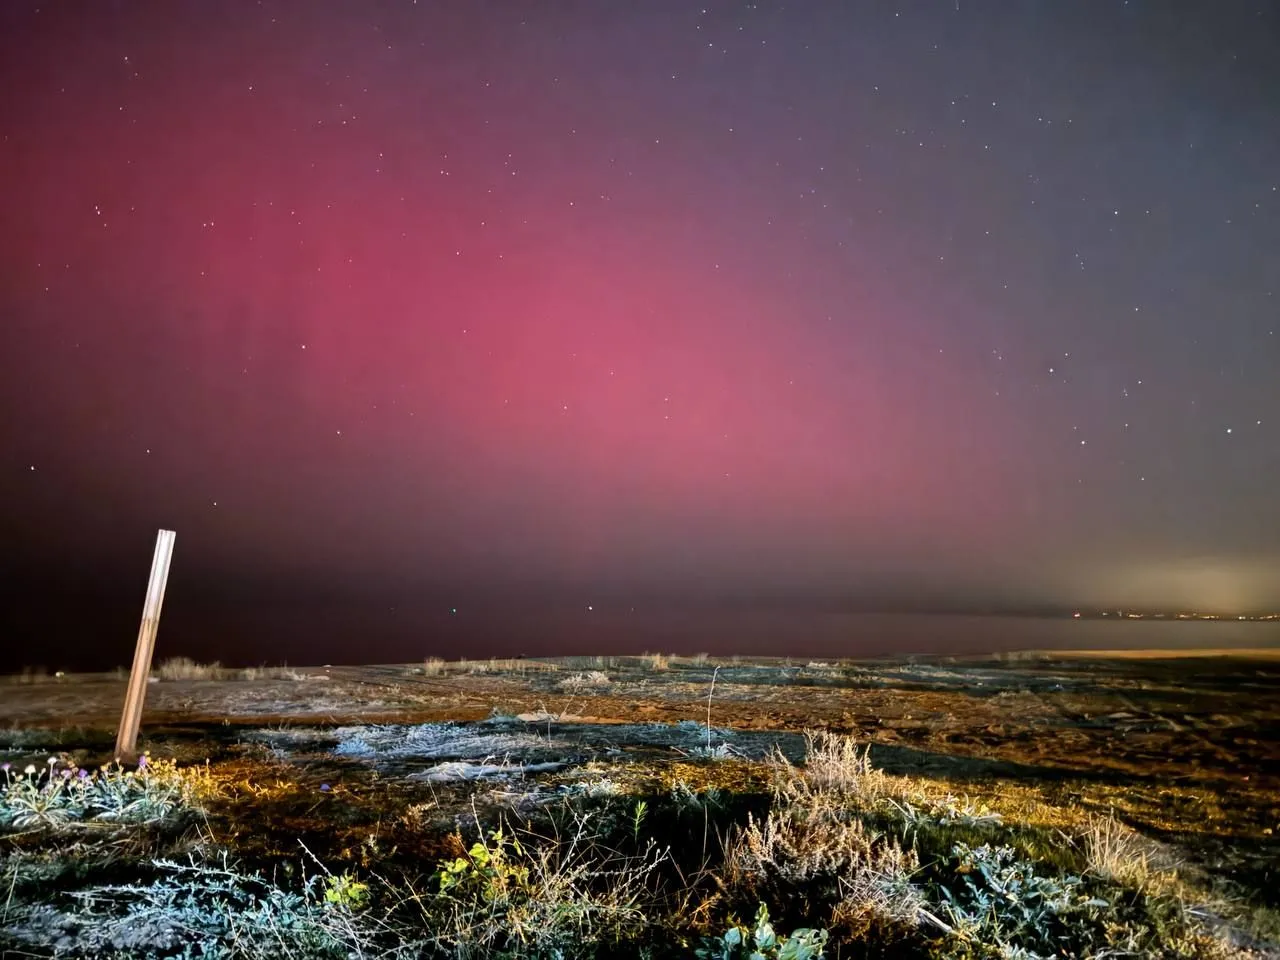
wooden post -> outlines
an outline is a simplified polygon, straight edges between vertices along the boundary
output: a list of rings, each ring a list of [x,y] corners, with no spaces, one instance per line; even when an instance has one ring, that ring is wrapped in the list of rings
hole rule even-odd
[[[115,757],[118,761],[131,762],[136,759],[136,743],[151,664],[154,645],[174,544],[175,532],[161,529],[158,533],[145,603],[115,749]]]

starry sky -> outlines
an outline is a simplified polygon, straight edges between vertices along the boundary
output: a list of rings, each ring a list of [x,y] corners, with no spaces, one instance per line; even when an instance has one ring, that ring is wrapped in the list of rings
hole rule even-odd
[[[165,620],[181,636],[311,633],[329,643],[420,637],[457,610],[612,609],[656,603],[929,610],[1113,603],[1267,609],[1280,603],[1280,11],[1266,2],[621,3],[392,0],[122,3],[4,3],[0,16],[0,494],[7,632],[35,639],[38,623],[136,623],[156,528],[178,531]]]

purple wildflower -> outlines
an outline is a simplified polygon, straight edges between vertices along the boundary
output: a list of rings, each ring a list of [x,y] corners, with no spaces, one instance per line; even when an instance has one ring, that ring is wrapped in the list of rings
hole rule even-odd
[[[7,773],[11,768],[11,762],[5,762],[2,764],[0,764],[0,771]]]
[[[147,756],[144,754],[139,757],[138,762],[138,770],[145,770],[147,766]]]
[[[86,780],[89,776],[89,772],[85,769],[82,768],[77,771],[77,777],[81,780]]]
[[[320,790],[323,792],[329,792],[331,788],[328,783],[322,783],[320,786]]]

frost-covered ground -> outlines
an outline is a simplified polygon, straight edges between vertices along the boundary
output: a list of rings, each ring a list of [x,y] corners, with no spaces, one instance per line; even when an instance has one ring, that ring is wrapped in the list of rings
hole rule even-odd
[[[250,738],[267,744],[280,759],[310,757],[325,751],[334,757],[366,763],[383,772],[435,781],[468,780],[556,771],[598,760],[654,759],[663,755],[674,757],[763,759],[777,749],[793,760],[803,756],[803,737],[794,733],[732,730],[688,720],[676,723],[600,724],[529,715],[525,717],[500,716],[473,723],[444,722],[409,725],[391,724],[256,731]]]

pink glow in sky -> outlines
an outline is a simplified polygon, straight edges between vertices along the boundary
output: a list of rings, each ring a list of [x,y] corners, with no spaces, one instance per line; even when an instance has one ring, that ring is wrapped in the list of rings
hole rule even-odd
[[[534,582],[576,597],[589,584],[735,593],[793,589],[835,596],[868,584],[987,597],[1088,594],[1101,566],[1210,555],[1266,565],[1280,521],[1266,478],[1280,472],[1274,300],[1260,250],[1277,238],[1276,131],[1257,125],[1247,74],[1270,70],[1239,24],[1214,22],[1235,38],[1242,79],[1199,87],[1206,111],[1192,114],[1161,54],[1166,23],[1116,20],[1101,51],[1095,24],[945,10],[910,15],[684,7],[550,9],[395,3],[349,6],[270,2],[221,9],[167,5],[3,13],[0,82],[20,93],[0,109],[0,232],[6,529],[27,571],[51,570],[73,553],[80,577],[132,561],[160,525],[179,530],[176,558],[210,592],[222,581],[308,583],[317,591],[480,588]],[[1083,69],[1123,84],[1136,63],[1171,88],[1104,101],[1079,85]],[[1202,144],[1184,157],[1183,133]]]

